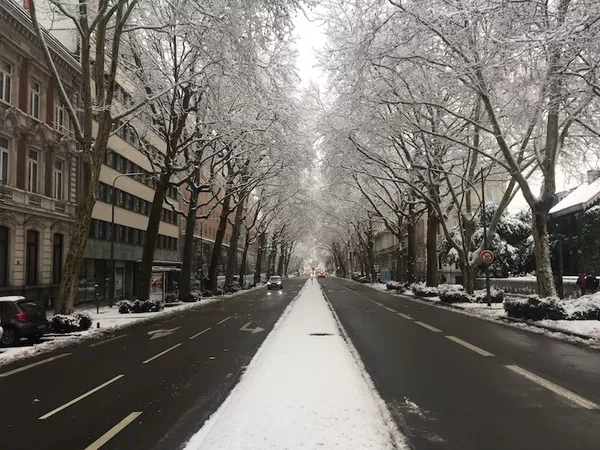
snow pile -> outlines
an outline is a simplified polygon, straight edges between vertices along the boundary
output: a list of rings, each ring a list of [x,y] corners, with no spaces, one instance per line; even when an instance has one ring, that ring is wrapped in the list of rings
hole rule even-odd
[[[553,207],[549,211],[550,215],[559,216],[572,212],[585,210],[590,205],[594,203],[600,196],[600,179],[598,179],[589,184],[587,183],[582,184]]]
[[[290,449],[331,449],[358,450],[369,449],[378,450],[406,448],[385,406],[352,355],[318,286],[307,284],[296,301],[291,304],[259,350],[240,382],[219,409],[186,446],[186,450],[217,450],[228,449],[245,450]]]
[[[583,296],[579,298],[571,300],[566,300],[562,303],[567,313],[572,320],[600,320],[600,293],[595,293],[595,294]]]

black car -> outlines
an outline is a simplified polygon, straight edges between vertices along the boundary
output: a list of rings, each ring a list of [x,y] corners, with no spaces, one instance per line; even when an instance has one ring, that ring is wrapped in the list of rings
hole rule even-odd
[[[45,310],[39,307],[36,303],[29,301],[24,297],[20,296],[10,296],[6,297],[0,297],[0,324],[4,330],[0,343],[5,346],[15,345],[21,338],[25,338],[32,342],[37,342],[43,335],[49,331],[49,327]]]
[[[271,276],[268,282],[267,281],[267,286],[268,290],[275,289],[283,289],[283,285],[282,280],[280,276]]]

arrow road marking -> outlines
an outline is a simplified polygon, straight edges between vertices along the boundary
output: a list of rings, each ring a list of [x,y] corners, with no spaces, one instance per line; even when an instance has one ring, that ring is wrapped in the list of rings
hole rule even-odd
[[[152,335],[153,336],[149,339],[152,340],[173,334],[177,329],[182,328],[180,327],[174,327],[176,328],[168,329],[160,329],[148,331],[148,335]]]
[[[102,436],[84,450],[97,450],[99,449],[117,434],[121,431],[143,413],[141,412],[133,412],[127,416],[120,422],[112,428]]]
[[[241,329],[240,327],[240,331],[245,331],[250,332],[253,334],[264,331],[264,329],[260,327],[257,326],[257,327],[253,329],[249,328],[249,327],[252,323],[252,321],[245,324]]]

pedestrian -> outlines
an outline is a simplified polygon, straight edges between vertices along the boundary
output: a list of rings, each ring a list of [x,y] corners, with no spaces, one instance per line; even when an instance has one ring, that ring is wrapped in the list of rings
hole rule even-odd
[[[582,296],[585,295],[585,280],[586,276],[585,273],[581,272],[578,278],[576,283],[580,290]]]
[[[597,291],[599,282],[595,275],[596,274],[590,273],[585,278],[585,291],[590,293],[594,293]]]
[[[311,273],[310,277],[311,281],[311,286],[314,282],[314,270],[312,270]]]

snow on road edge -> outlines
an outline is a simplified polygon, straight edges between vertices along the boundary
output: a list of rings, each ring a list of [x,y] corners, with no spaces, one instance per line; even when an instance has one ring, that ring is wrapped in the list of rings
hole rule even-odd
[[[184,450],[194,450],[199,449],[206,438],[215,425],[223,415],[229,405],[237,392],[241,390],[243,386],[243,382],[252,368],[256,366],[261,355],[269,344],[274,338],[275,332],[290,313],[293,306],[300,297],[308,283],[308,279],[296,296],[292,299],[277,321],[269,334],[265,339],[248,365],[237,384],[231,391],[223,403],[219,407],[216,412],[211,415],[204,423],[199,430],[186,444]]]
[[[372,379],[369,374],[356,348],[349,337],[329,299],[321,285],[322,294],[335,320],[337,327],[349,350],[352,355],[362,377],[366,383],[370,390],[382,417],[389,432],[391,441],[397,450],[407,450],[410,448],[405,437],[400,431],[387,405],[377,390]]]

